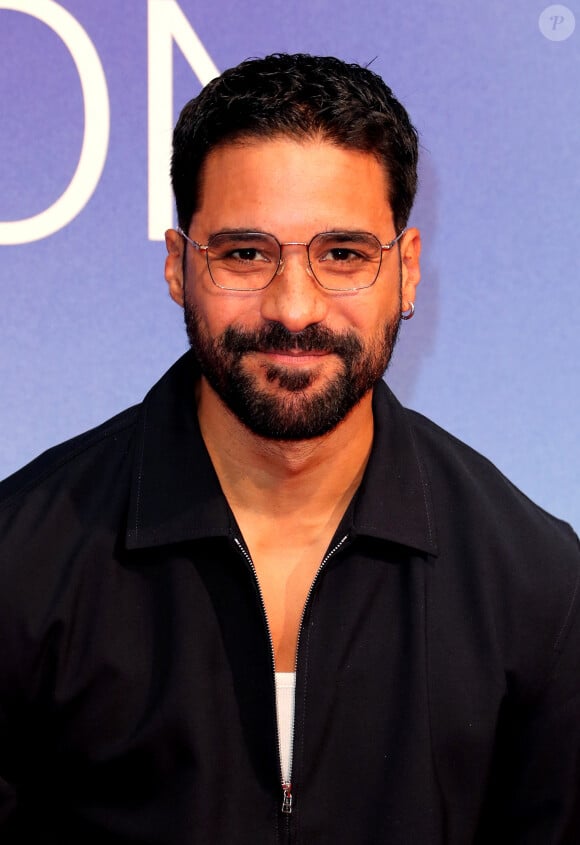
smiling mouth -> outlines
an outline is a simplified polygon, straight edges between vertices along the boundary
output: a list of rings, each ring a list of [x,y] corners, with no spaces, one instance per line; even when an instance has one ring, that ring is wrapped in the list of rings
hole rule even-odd
[[[262,354],[266,356],[270,359],[287,362],[294,361],[297,363],[306,363],[310,361],[319,360],[332,354],[330,351],[324,350],[285,349],[262,349],[255,352],[258,354]]]
[[[259,351],[265,354],[270,354],[294,357],[312,356],[313,357],[330,354],[328,350],[318,350],[296,349],[265,349]]]

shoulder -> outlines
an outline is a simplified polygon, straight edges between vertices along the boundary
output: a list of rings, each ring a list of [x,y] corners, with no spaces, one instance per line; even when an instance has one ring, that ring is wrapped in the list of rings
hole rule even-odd
[[[4,645],[0,659],[0,696],[34,690],[40,664],[39,655],[43,654],[43,666],[56,665],[58,644],[76,629],[84,636],[102,612],[103,583],[110,575],[124,530],[125,516],[130,495],[136,423],[140,413],[138,405],[125,411],[95,428],[52,448],[0,483],[0,640]]]
[[[475,521],[481,531],[487,526],[494,525],[509,537],[515,531],[520,535],[524,527],[553,540],[558,539],[577,551],[578,543],[575,533],[567,523],[544,510],[519,489],[486,457],[420,413],[407,409],[403,409],[417,447],[417,453],[426,473],[433,495],[435,507],[451,516],[455,515],[457,521]]]
[[[474,625],[477,618],[493,621],[494,634],[504,652],[514,656],[514,666],[528,660],[534,671],[543,666],[546,673],[566,640],[580,609],[580,544],[572,527],[535,504],[485,457],[420,414],[405,409],[406,415],[430,489],[440,554],[435,564],[432,588],[444,615],[453,608],[459,619],[468,607]]]
[[[142,402],[127,409],[96,427],[50,449],[0,483],[0,555],[5,551],[7,541],[27,544],[33,536],[40,543],[44,531],[60,542],[59,524],[90,530],[108,519],[111,526],[116,518],[119,525],[126,519],[128,504],[140,469],[146,431],[150,454],[157,458],[159,453],[163,456],[154,466],[165,467],[167,454],[171,447],[178,453],[184,448],[184,417],[194,416],[189,400],[195,375],[190,354],[186,354],[173,365],[149,391]]]
[[[107,472],[107,468],[117,463],[130,450],[141,405],[134,405],[94,428],[51,448],[5,479],[0,482],[0,527],[6,513],[22,506],[38,497],[43,498],[43,491],[54,493],[75,483],[75,478],[94,472],[93,480]]]

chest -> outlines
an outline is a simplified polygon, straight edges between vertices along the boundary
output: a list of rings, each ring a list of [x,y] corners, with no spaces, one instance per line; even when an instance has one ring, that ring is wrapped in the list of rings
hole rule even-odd
[[[99,568],[100,587],[73,593],[79,623],[67,632],[67,661],[50,661],[60,669],[54,681],[58,695],[48,741],[59,751],[49,775],[26,759],[19,762],[26,777],[36,777],[56,807],[64,794],[77,804],[68,814],[102,826],[105,838],[149,843],[275,843],[276,822],[304,842],[314,843],[323,818],[325,842],[440,843],[439,793],[443,760],[447,806],[465,805],[457,796],[467,795],[476,820],[497,718],[499,693],[493,682],[492,662],[470,617],[441,615],[427,582],[424,562],[364,555],[356,543],[343,545],[324,566],[307,607],[299,645],[292,783],[296,811],[290,818],[280,815],[281,794],[270,655],[256,601],[255,584],[239,553],[223,542],[153,553],[146,567],[118,566],[105,582]],[[444,841],[454,844],[474,841],[469,821],[466,829]],[[91,833],[81,829],[60,842],[87,842]],[[441,649],[441,626],[453,632],[452,646]],[[256,555],[264,586],[270,568]],[[301,579],[301,601],[312,570]],[[297,631],[281,621],[281,645],[285,631]],[[281,576],[287,590],[291,590],[292,576]],[[134,807],[148,807],[141,815]]]
[[[259,586],[273,648],[276,671],[291,672],[295,670],[296,652],[301,621],[307,599],[318,572],[321,568],[332,537],[331,532],[321,534],[306,541],[302,538],[292,539],[287,535],[255,537],[250,549],[255,573]]]

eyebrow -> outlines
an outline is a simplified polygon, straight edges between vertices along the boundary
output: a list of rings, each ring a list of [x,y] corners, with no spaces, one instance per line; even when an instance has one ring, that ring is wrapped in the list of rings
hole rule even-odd
[[[272,234],[256,228],[249,228],[245,227],[243,228],[226,228],[210,233],[209,238],[215,237],[221,235],[236,235],[242,237],[250,237],[253,235],[270,235]]]
[[[371,235],[378,240],[377,236],[372,233],[365,230],[354,230],[337,229],[335,230],[327,230],[329,231],[318,233],[323,235],[328,234],[340,235],[340,240],[358,242],[365,240],[370,235]]]
[[[313,234],[312,238],[318,235],[330,235],[328,234],[340,235],[343,240],[347,241],[360,241],[365,239],[369,235],[377,236],[372,233],[365,230],[352,230],[341,228],[331,228],[329,227],[321,231]],[[216,236],[229,234],[250,238],[256,235],[268,235],[279,240],[278,237],[271,232],[267,232],[258,228],[238,227],[240,228],[224,228],[209,234],[208,240]]]

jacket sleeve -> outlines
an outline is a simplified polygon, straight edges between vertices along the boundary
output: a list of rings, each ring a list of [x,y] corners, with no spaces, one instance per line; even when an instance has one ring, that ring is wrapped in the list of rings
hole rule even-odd
[[[577,582],[567,613],[554,646],[555,658],[551,671],[542,688],[530,701],[507,700],[501,717],[496,755],[490,779],[490,792],[474,845],[505,843],[511,845],[578,845],[580,841],[580,586]]]

